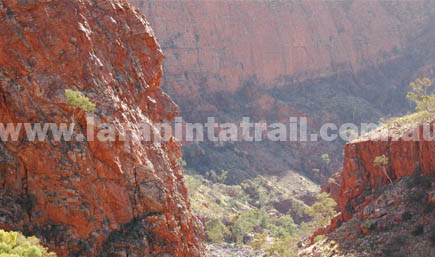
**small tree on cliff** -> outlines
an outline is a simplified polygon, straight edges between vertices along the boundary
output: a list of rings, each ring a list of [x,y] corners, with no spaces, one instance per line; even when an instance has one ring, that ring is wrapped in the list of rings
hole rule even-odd
[[[69,104],[75,108],[73,112],[72,120],[74,121],[74,117],[76,109],[81,109],[86,112],[94,112],[96,107],[96,104],[91,102],[88,97],[83,96],[81,92],[68,89],[66,89],[65,92],[68,104]]]
[[[323,169],[326,171],[328,171],[330,162],[331,162],[330,158],[328,153],[325,153],[320,156],[323,163]],[[320,176],[320,173],[319,174]]]
[[[411,86],[412,91],[407,93],[407,98],[415,102],[416,104],[416,111],[422,111],[435,112],[435,95],[434,93],[430,94],[429,90],[432,84],[432,81],[428,78],[424,77],[426,78],[421,79],[417,79],[409,84],[410,88]]]
[[[391,185],[393,183],[392,180],[388,174],[386,169],[389,163],[388,157],[384,154],[380,156],[377,156],[374,160],[374,165],[382,168],[383,172],[390,182]]]
[[[327,165],[329,165],[330,161],[329,155],[326,153],[325,153],[321,155],[321,158],[323,162]]]

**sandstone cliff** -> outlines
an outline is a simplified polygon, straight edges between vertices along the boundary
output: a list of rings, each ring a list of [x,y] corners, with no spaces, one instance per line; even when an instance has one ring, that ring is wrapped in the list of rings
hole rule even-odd
[[[417,126],[411,122],[394,128],[382,127],[353,142],[348,143],[345,148],[345,156],[343,168],[329,179],[329,183],[323,189],[327,192],[337,201],[339,214],[332,220],[330,226],[319,228],[306,243],[309,247],[302,250],[299,256],[351,256],[355,254],[362,256],[432,256],[435,249],[435,151],[433,138],[423,137],[423,125]],[[383,155],[387,156],[388,162],[384,169],[374,164],[376,157]],[[427,135],[433,136],[435,123],[431,122],[430,129],[426,130]],[[417,135],[414,140],[409,140],[412,135]],[[321,235],[326,235],[324,240],[319,240]],[[389,177],[394,182],[389,182]]]
[[[411,176],[418,168],[423,174],[435,176],[435,149],[433,140],[425,140],[423,137],[423,126],[420,126],[415,129],[409,129],[404,132],[400,132],[399,137],[390,136],[386,137],[385,134],[387,130],[394,131],[385,127],[373,132],[353,142],[346,144],[344,152],[345,156],[343,166],[341,170],[332,176],[330,182],[324,189],[330,193],[337,202],[344,221],[348,220],[352,216],[353,210],[362,204],[360,196],[367,192],[371,192],[389,183],[388,176],[394,181],[404,176]],[[387,156],[388,160],[388,164],[385,170],[386,176],[382,167],[374,165],[375,158],[383,155]],[[410,132],[418,136],[418,140],[409,140]],[[431,130],[433,134],[434,128],[432,124]]]
[[[178,114],[178,108],[160,88],[163,54],[151,28],[144,17],[132,8],[125,0],[84,1],[44,0],[30,1],[0,0],[0,120],[3,124],[25,122],[55,123],[70,122],[74,110],[66,102],[64,89],[79,90],[98,106],[92,118],[97,122],[105,122],[115,125],[119,133],[121,124],[131,125],[124,142],[119,140],[112,142],[56,141],[50,136],[42,142],[29,142],[22,131],[17,142],[9,141],[0,143],[0,228],[19,230],[37,236],[60,256],[200,256],[202,236],[201,228],[190,211],[183,179],[183,170],[176,161],[181,156],[178,143],[172,140],[167,143],[149,142],[140,142],[138,122],[145,122],[153,126],[155,122],[168,121]],[[87,124],[83,111],[75,111],[75,119],[78,124],[74,133],[86,134]]]
[[[376,121],[380,117],[405,113],[411,109],[404,97],[409,83],[420,72],[427,76],[433,76],[435,34],[432,29],[435,22],[435,6],[433,1],[296,1],[202,1],[198,0],[152,1],[131,0],[148,17],[168,57],[164,62],[165,77],[162,85],[180,106],[183,117],[190,122],[206,121],[206,116],[213,116],[222,121],[238,121],[245,115],[256,121],[287,122],[289,116],[307,116],[313,121],[309,128],[316,132],[323,122],[359,122]],[[332,145],[319,143],[305,144],[278,144],[256,143],[255,147],[249,144],[236,144],[225,147],[204,145],[183,148],[188,164],[199,170],[221,168],[233,170],[239,175],[230,179],[234,181],[251,173],[276,174],[293,168],[314,176],[312,169],[320,168],[322,164],[319,155],[329,153],[331,160],[330,168],[322,169],[320,178],[325,179],[342,164],[342,141]]]

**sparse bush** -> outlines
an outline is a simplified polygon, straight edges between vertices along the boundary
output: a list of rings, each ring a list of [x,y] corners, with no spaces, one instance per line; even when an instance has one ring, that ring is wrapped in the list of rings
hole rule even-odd
[[[278,238],[283,237],[287,235],[291,235],[294,234],[294,233],[297,228],[296,224],[294,223],[293,218],[289,215],[285,215],[275,219],[274,218],[270,224],[268,224],[268,228],[270,231],[272,237]]]
[[[88,112],[94,112],[95,110],[96,105],[94,103],[90,102],[89,98],[83,96],[81,92],[68,89],[66,89],[65,92],[68,104],[69,104],[76,108],[81,109]]]
[[[321,155],[321,158],[323,162],[327,165],[329,165],[330,161],[329,155],[326,153],[325,153]]]
[[[411,87],[412,91],[407,93],[407,98],[415,102],[416,104],[416,111],[421,111],[434,112],[435,110],[435,94],[431,93],[429,93],[429,90],[432,84],[432,81],[428,78],[425,78],[421,79],[417,79],[413,82],[412,82],[408,85]]]
[[[386,177],[387,177],[391,184],[393,183],[392,180],[388,174],[386,168],[388,166],[389,162],[388,157],[384,154],[380,156],[378,156],[376,157],[373,162],[375,166],[381,167]]]
[[[217,172],[213,170],[208,171],[210,172],[206,172],[206,176],[214,183],[224,183],[227,178],[228,172],[229,171],[224,170],[220,170],[219,174],[217,174]]]
[[[369,230],[374,230],[376,227],[376,222],[375,222],[371,220],[365,220],[361,226],[366,229]]]
[[[313,225],[317,227],[319,227],[327,225],[330,221],[336,214],[335,208],[336,204],[336,203],[333,199],[328,196],[330,195],[325,192],[321,193],[316,196],[317,200],[318,201],[311,206],[305,209],[305,213],[313,218]]]
[[[251,245],[253,248],[253,249],[257,251],[262,249],[265,248],[265,247],[267,243],[267,232],[262,232],[264,233],[257,233],[255,234],[253,239],[251,243]]]
[[[348,128],[347,130],[346,128],[345,134],[348,140],[351,141],[356,139],[357,137],[358,139],[358,132],[350,128]]]
[[[39,240],[35,237],[27,237],[23,236],[20,232],[7,232],[1,229],[0,230],[0,256],[5,257],[54,257],[57,255],[54,253],[50,253],[46,248],[41,245]]]
[[[323,235],[319,235],[314,238],[314,242],[318,242],[324,239],[326,237]]]
[[[294,211],[295,219],[300,219],[304,217],[305,215],[305,208],[304,204],[301,203],[297,201],[293,201],[295,202],[292,202],[292,210]]]
[[[188,192],[189,197],[193,197],[195,193],[203,184],[199,176],[193,175],[187,175],[187,174],[184,176],[186,185]]]
[[[300,237],[287,235],[286,237],[275,240],[271,247],[270,247],[265,251],[267,252],[266,256],[269,257],[298,257],[296,245]]]
[[[211,218],[205,225],[207,238],[210,242],[215,243],[223,242],[224,241],[226,237],[230,235],[230,232],[228,228],[223,224],[221,220],[216,218]]]
[[[253,232],[256,227],[266,227],[269,222],[269,215],[263,210],[247,210],[242,212],[234,222],[233,226],[231,228],[232,236],[233,240],[237,243],[241,243],[243,241],[243,237],[252,232]]]

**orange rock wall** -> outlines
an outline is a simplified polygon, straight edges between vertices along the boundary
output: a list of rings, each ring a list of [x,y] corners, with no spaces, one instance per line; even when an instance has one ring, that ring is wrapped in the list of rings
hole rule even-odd
[[[307,116],[314,133],[318,133],[319,126],[327,122],[343,123],[348,122],[360,123],[377,121],[382,116],[399,115],[410,111],[412,107],[405,99],[409,81],[414,80],[416,76],[434,76],[433,65],[425,65],[435,59],[433,48],[435,36],[431,31],[434,23],[435,9],[434,1],[366,1],[362,0],[344,1],[280,1],[170,0],[131,0],[132,4],[140,9],[148,18],[160,41],[166,57],[163,63],[164,76],[162,86],[180,107],[183,118],[189,122],[205,122],[209,116],[216,117],[219,122],[240,122],[241,117],[248,116],[254,121],[287,122],[289,116]],[[236,175],[228,179],[233,182],[248,174],[279,174],[292,169],[324,182],[343,162],[342,152],[343,142],[302,144],[295,143],[269,144],[262,142],[254,145],[235,143],[236,150],[205,146],[202,156],[193,155],[189,158],[189,152],[196,151],[185,144],[183,148],[184,156],[190,167],[200,172],[223,169],[234,171]],[[321,176],[316,175],[312,170],[323,167],[319,156],[327,152],[331,159],[330,167],[321,170]],[[416,74],[419,69],[424,72]],[[241,157],[240,152],[247,154]]]
[[[125,0],[83,1],[46,0],[28,1],[0,0],[0,119],[1,123],[36,122],[70,122],[74,110],[66,102],[64,89],[79,90],[98,106],[93,116],[96,122],[131,125],[126,141],[104,142],[71,142],[48,140],[41,142],[28,142],[22,132],[17,142],[0,142],[0,227],[22,231],[43,238],[43,243],[62,256],[200,256],[202,236],[201,228],[190,211],[183,179],[183,171],[176,161],[181,155],[178,144],[173,140],[168,143],[149,142],[145,144],[138,139],[139,132],[137,122],[146,122],[154,126],[154,122],[171,119],[178,114],[178,108],[160,88],[163,54],[153,32],[144,16],[134,10]],[[75,111],[76,133],[84,133],[87,126],[83,111]]]
[[[360,141],[348,143],[345,147],[345,157],[343,167],[340,171],[333,175],[325,190],[331,193],[332,197],[337,201],[339,209],[342,213],[344,220],[350,218],[354,209],[360,204],[354,200],[365,192],[374,190],[389,183],[388,179],[385,175],[382,168],[374,165],[374,159],[378,156],[384,155],[388,156],[389,162],[386,171],[393,181],[404,176],[409,176],[413,174],[418,166],[422,173],[429,175],[435,175],[435,146],[433,140],[424,140],[422,136],[423,134],[423,128],[419,127],[420,132],[419,140],[407,140],[406,135],[399,138],[399,140],[374,140],[365,139]]]
[[[405,47],[406,36],[419,33],[420,26],[427,22],[433,14],[425,1],[398,1],[386,3],[385,1],[221,1],[204,1],[196,0],[152,1],[132,0],[131,2],[147,16],[161,41],[167,57],[164,64],[167,75],[164,82],[173,88],[173,93],[190,99],[200,95],[200,90],[234,92],[241,87],[246,79],[255,76],[264,87],[280,87],[281,76],[293,76],[299,80],[307,78],[327,76],[341,70],[350,70],[356,73],[364,66],[375,65],[396,57],[395,53]]]

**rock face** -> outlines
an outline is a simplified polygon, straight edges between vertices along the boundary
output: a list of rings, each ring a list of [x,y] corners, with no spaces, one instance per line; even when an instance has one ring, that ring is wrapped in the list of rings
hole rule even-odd
[[[374,193],[368,192],[363,198],[371,200],[359,206],[352,217],[321,240],[302,250],[297,255],[301,257],[318,256],[344,256],[348,257],[355,256],[432,256],[435,250],[435,204],[431,203],[428,197],[435,187],[435,176],[429,176],[414,174],[410,176],[406,176],[394,181],[392,185],[378,186]]]
[[[435,145],[433,139],[435,125],[433,121],[422,126],[411,123],[393,127],[385,126],[375,130],[345,146],[343,168],[333,175],[322,189],[330,194],[338,204],[337,208],[340,213],[332,219],[329,225],[318,229],[313,235],[301,244],[307,249],[302,249],[300,256],[312,256],[316,254],[320,256],[329,256],[334,252],[342,257],[357,253],[363,256],[400,256],[397,252],[406,252],[406,255],[426,256],[428,252],[432,252],[435,245],[435,225],[434,221],[435,209],[432,197],[435,186]],[[374,160],[383,154],[389,162],[384,166],[376,166]],[[422,242],[421,238],[410,238],[411,229],[416,229],[412,232],[413,236],[425,235],[429,241]],[[327,235],[327,240],[315,244],[315,238],[320,235]],[[399,238],[408,238],[416,242],[406,240],[402,243],[395,241]],[[338,242],[340,246],[333,245]]]
[[[153,127],[156,122],[169,121],[178,114],[178,108],[160,88],[163,54],[151,28],[143,16],[136,11],[124,0],[87,1],[40,0],[32,1],[0,0],[0,47],[0,121],[4,124],[26,122],[53,123],[70,122],[74,113],[76,125],[74,134],[86,135],[92,128],[83,111],[75,110],[66,103],[65,89],[79,90],[97,105],[95,113],[88,115],[97,123],[105,122],[116,126],[117,136],[121,133],[121,124],[130,125],[124,140],[104,141],[56,141],[51,134],[41,142],[27,140],[23,128],[16,141],[0,142],[0,228],[19,230],[37,236],[60,256],[201,256],[202,231],[195,217],[191,214],[183,180],[183,171],[176,160],[181,157],[179,144],[172,139],[166,143],[140,141],[138,122],[144,122]]]
[[[435,6],[433,1],[322,1],[202,1],[198,0],[150,1],[132,0],[133,5],[137,6],[149,19],[162,43],[162,47],[168,56],[164,63],[165,78],[162,85],[180,106],[184,118],[190,122],[205,122],[207,116],[217,117],[219,122],[240,121],[242,116],[250,116],[254,121],[287,122],[289,116],[308,116],[312,121],[308,127],[318,133],[319,126],[326,122],[360,122],[377,121],[379,117],[404,113],[411,109],[405,99],[408,83],[418,75],[433,76],[435,55],[433,50]],[[271,144],[264,143],[231,145],[226,147],[202,145],[200,151],[186,146],[184,153],[189,165],[199,170],[224,168],[234,170],[239,175],[245,172],[275,174],[293,168],[314,176],[312,169],[319,169],[323,175],[316,178],[326,178],[341,165],[343,141],[333,145],[320,143],[304,144],[293,143]],[[329,153],[331,160],[330,167],[323,168],[319,155]],[[201,152],[207,153],[202,156],[191,154]]]
[[[406,42],[406,37],[411,33],[419,33],[413,29],[420,29],[428,22],[433,11],[429,1],[385,3],[385,1],[348,1],[344,2],[292,1],[182,1],[136,1],[131,2],[148,15],[152,25],[157,32],[168,55],[166,69],[170,75],[165,79],[171,84],[175,86],[173,90],[187,98],[192,99],[201,94],[199,90],[235,92],[243,86],[243,81],[253,76],[266,87],[277,87],[281,85],[277,81],[282,76],[294,76],[300,79],[318,77],[325,77],[340,70],[350,69],[357,72],[369,64],[379,64],[396,57]]]
[[[416,129],[408,131],[393,140],[394,137],[387,137],[388,140],[381,140],[382,131],[379,135],[362,138],[357,141],[346,144],[344,153],[345,157],[342,169],[334,175],[324,190],[328,191],[337,202],[344,221],[348,220],[352,215],[354,210],[360,205],[364,205],[364,201],[371,201],[360,196],[365,193],[374,191],[390,182],[384,172],[383,168],[375,165],[374,161],[376,157],[384,155],[388,157],[388,164],[384,170],[393,181],[405,176],[413,175],[416,170],[420,170],[425,175],[435,175],[435,146],[433,140],[425,140],[423,137],[423,125]],[[409,134],[414,130],[414,135],[418,135],[418,140],[409,140]],[[434,127],[432,123],[432,135]]]

